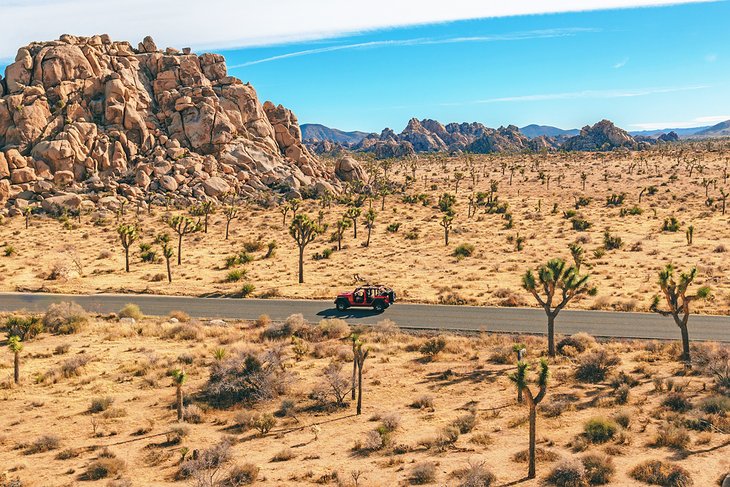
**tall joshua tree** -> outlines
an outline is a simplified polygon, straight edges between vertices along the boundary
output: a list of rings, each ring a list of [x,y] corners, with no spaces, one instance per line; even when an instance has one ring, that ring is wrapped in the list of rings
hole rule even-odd
[[[129,249],[132,244],[138,239],[138,233],[136,225],[126,224],[121,224],[117,229],[118,234],[125,253],[125,271],[130,273],[129,258]]]
[[[283,224],[286,225],[286,221],[287,215],[288,213],[291,209],[290,205],[287,203],[284,204],[279,207],[280,214],[281,212],[283,216]]]
[[[303,268],[304,254],[305,247],[315,239],[324,230],[317,223],[304,214],[298,214],[293,219],[289,229],[289,233],[296,242],[299,249],[299,283],[304,283],[304,272]]]
[[[362,345],[364,344],[359,340],[358,340],[355,347],[355,359],[357,363],[358,374],[358,390],[356,412],[357,415],[360,415],[362,410],[362,379],[363,369],[365,361],[369,355],[369,350],[363,350]]]
[[[174,254],[171,246],[170,245],[170,239],[169,235],[165,233],[160,235],[156,238],[156,242],[161,245],[163,255],[165,259],[168,281],[170,284],[172,281],[171,266],[170,262]]]
[[[12,335],[8,340],[8,346],[10,350],[14,355],[14,383],[17,384],[19,383],[20,375],[20,353],[23,349],[23,345],[20,339],[17,335]]]
[[[209,215],[213,214],[215,212],[215,208],[212,201],[205,201],[194,207],[191,213],[194,216],[198,216],[203,217],[203,232],[207,234],[208,230]]]
[[[354,238],[357,239],[357,220],[361,214],[361,209],[356,207],[351,207],[346,210],[344,217],[351,221],[354,231]]]
[[[529,457],[528,478],[532,479],[536,477],[536,407],[544,398],[547,392],[547,386],[549,378],[549,370],[547,360],[543,358],[540,362],[540,367],[538,379],[539,392],[535,395],[528,384],[527,373],[530,365],[523,361],[518,362],[517,367],[517,371],[509,377],[515,384],[518,390],[523,392],[523,395],[529,408]]]
[[[575,296],[586,293],[593,295],[597,292],[595,288],[588,286],[588,275],[581,276],[575,266],[569,266],[561,259],[552,259],[546,264],[537,269],[537,276],[532,270],[528,270],[522,277],[522,286],[534,296],[540,306],[545,310],[548,321],[548,352],[551,357],[555,356],[554,331],[555,319],[559,313]]]
[[[181,266],[181,253],[183,237],[186,235],[200,231],[201,227],[200,220],[196,221],[184,215],[176,215],[167,219],[166,222],[178,235],[178,241],[177,264]]]
[[[687,295],[688,288],[696,277],[697,269],[693,266],[688,273],[680,273],[679,280],[675,280],[675,268],[669,263],[659,274],[659,285],[668,309],[664,310],[659,308],[661,300],[658,295],[653,298],[651,310],[665,316],[672,316],[676,324],[680,328],[683,348],[682,359],[688,366],[691,362],[688,328],[688,324],[690,313],[690,303],[694,301],[708,298],[710,294],[710,288],[706,286],[700,287],[694,295]]]
[[[375,221],[377,213],[371,207],[365,215],[365,225],[368,230],[367,239],[365,243],[365,247],[369,247],[371,236],[371,232],[375,225]]]
[[[176,388],[176,398],[177,418],[178,422],[183,422],[183,412],[184,408],[183,403],[183,386],[187,379],[187,375],[185,371],[181,369],[174,369],[170,374],[174,384]]]
[[[337,221],[336,225],[335,234],[337,238],[338,246],[338,250],[341,250],[341,245],[342,239],[344,235],[345,230],[351,226],[350,220],[344,217]]]
[[[356,397],[357,369],[358,371],[357,350],[357,346],[360,341],[359,338],[359,334],[352,333],[349,337],[352,345],[353,359],[352,381],[351,384],[351,399],[354,401]]]
[[[239,213],[239,208],[232,203],[231,205],[227,206],[223,209],[223,213],[225,217],[226,221],[225,234],[225,240],[229,240],[229,230],[231,222],[238,217]]]
[[[438,224],[444,228],[444,238],[445,246],[448,246],[449,240],[449,235],[450,231],[453,221],[453,216],[447,214],[443,216],[441,221]]]

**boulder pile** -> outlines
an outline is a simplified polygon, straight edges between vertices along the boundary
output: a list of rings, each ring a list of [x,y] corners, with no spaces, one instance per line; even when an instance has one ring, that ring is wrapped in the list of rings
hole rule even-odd
[[[103,194],[119,199],[147,201],[151,195],[162,199],[170,197],[182,204],[231,194],[252,197],[269,190],[295,194],[309,188],[336,192],[341,186],[335,175],[303,146],[298,120],[290,110],[269,102],[261,104],[253,87],[228,74],[224,57],[217,54],[194,55],[189,49],[158,49],[151,37],[147,37],[135,48],[128,42],[113,41],[106,35],[83,37],[65,35],[56,41],[32,43],[19,49],[15,61],[6,68],[4,78],[0,77],[0,205],[5,213],[17,213],[30,203],[41,203],[52,198],[77,206],[80,198],[97,202]]]

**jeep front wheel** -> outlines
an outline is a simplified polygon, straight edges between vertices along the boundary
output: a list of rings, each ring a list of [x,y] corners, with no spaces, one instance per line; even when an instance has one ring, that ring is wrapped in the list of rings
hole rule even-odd
[[[384,302],[379,300],[379,301],[374,302],[373,307],[374,310],[378,312],[380,312],[384,311],[385,307],[385,306]]]

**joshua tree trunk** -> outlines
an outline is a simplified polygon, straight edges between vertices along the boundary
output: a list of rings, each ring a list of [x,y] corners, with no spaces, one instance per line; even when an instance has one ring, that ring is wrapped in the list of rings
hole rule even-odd
[[[177,263],[177,265],[181,265],[181,249],[183,237],[182,234],[179,234],[178,243]]]
[[[168,282],[170,283],[172,282],[171,267],[170,262],[170,258],[168,257],[166,257],[166,264],[167,270]]]
[[[362,404],[362,369],[360,366],[358,369],[358,392],[357,403],[356,414],[359,415],[361,414]]]
[[[177,385],[176,390],[177,415],[178,422],[183,422],[183,394],[181,385]]]
[[[529,408],[529,457],[528,478],[533,479],[536,475],[536,406],[531,398],[528,394]]]
[[[683,353],[682,354],[682,360],[686,362],[687,364],[691,363],[691,357],[689,337],[687,324],[685,323],[677,316],[675,319],[676,320],[681,332]]]
[[[129,262],[129,246],[125,247],[125,269],[128,274],[130,271]]]
[[[445,246],[448,246],[449,240],[449,233],[448,229],[445,228],[444,230],[444,234]]]
[[[225,236],[225,240],[228,240],[229,238],[229,232],[230,220],[228,220],[226,224]]]
[[[547,312],[548,322],[548,353],[550,357],[555,357],[554,329],[555,319],[555,315],[549,311]]]
[[[370,240],[371,236],[371,227],[368,227],[368,233],[366,242],[365,246],[368,247],[369,247]]]
[[[14,382],[15,384],[19,384],[20,372],[20,353],[21,352],[17,351],[14,354]]]
[[[357,219],[355,218],[351,221],[353,221],[354,239],[357,239]]]
[[[300,246],[299,251],[299,278],[298,280],[300,284],[305,282],[304,281],[304,269],[303,265],[304,255],[304,247]]]
[[[356,379],[358,367],[357,366],[357,360],[355,357],[353,360],[352,382],[351,395],[351,399],[355,401],[356,395]],[[355,348],[354,343],[353,345],[353,353]]]

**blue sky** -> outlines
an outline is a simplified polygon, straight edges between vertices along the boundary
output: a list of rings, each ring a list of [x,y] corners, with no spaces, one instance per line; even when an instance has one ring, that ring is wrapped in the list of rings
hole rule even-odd
[[[386,125],[400,131],[411,117],[436,119],[444,122],[479,121],[491,126],[536,123],[572,128],[608,118],[630,130],[705,125],[730,118],[730,40],[728,36],[730,2],[719,2],[661,7],[481,19],[375,31],[333,39],[276,46],[220,51],[227,58],[231,73],[254,85],[261,96],[292,108],[303,123],[314,122],[347,130],[379,131]]]
[[[3,22],[0,32],[0,69],[13,58],[16,48],[34,40],[54,39],[66,32],[85,36],[102,32],[134,44],[150,33],[160,46],[191,47],[197,52],[212,51],[226,55],[230,73],[254,85],[261,99],[283,104],[294,110],[302,123],[319,123],[347,130],[379,131],[387,126],[400,131],[411,117],[437,119],[444,122],[479,121],[491,126],[538,123],[573,129],[606,117],[631,130],[708,125],[730,118],[730,46],[727,23],[730,18],[730,1],[677,0],[678,5],[619,8],[624,6],[664,4],[673,0],[448,0],[305,0],[279,0],[275,2],[207,0],[203,11],[199,0],[107,0],[105,9],[99,9],[96,0],[0,0]]]

